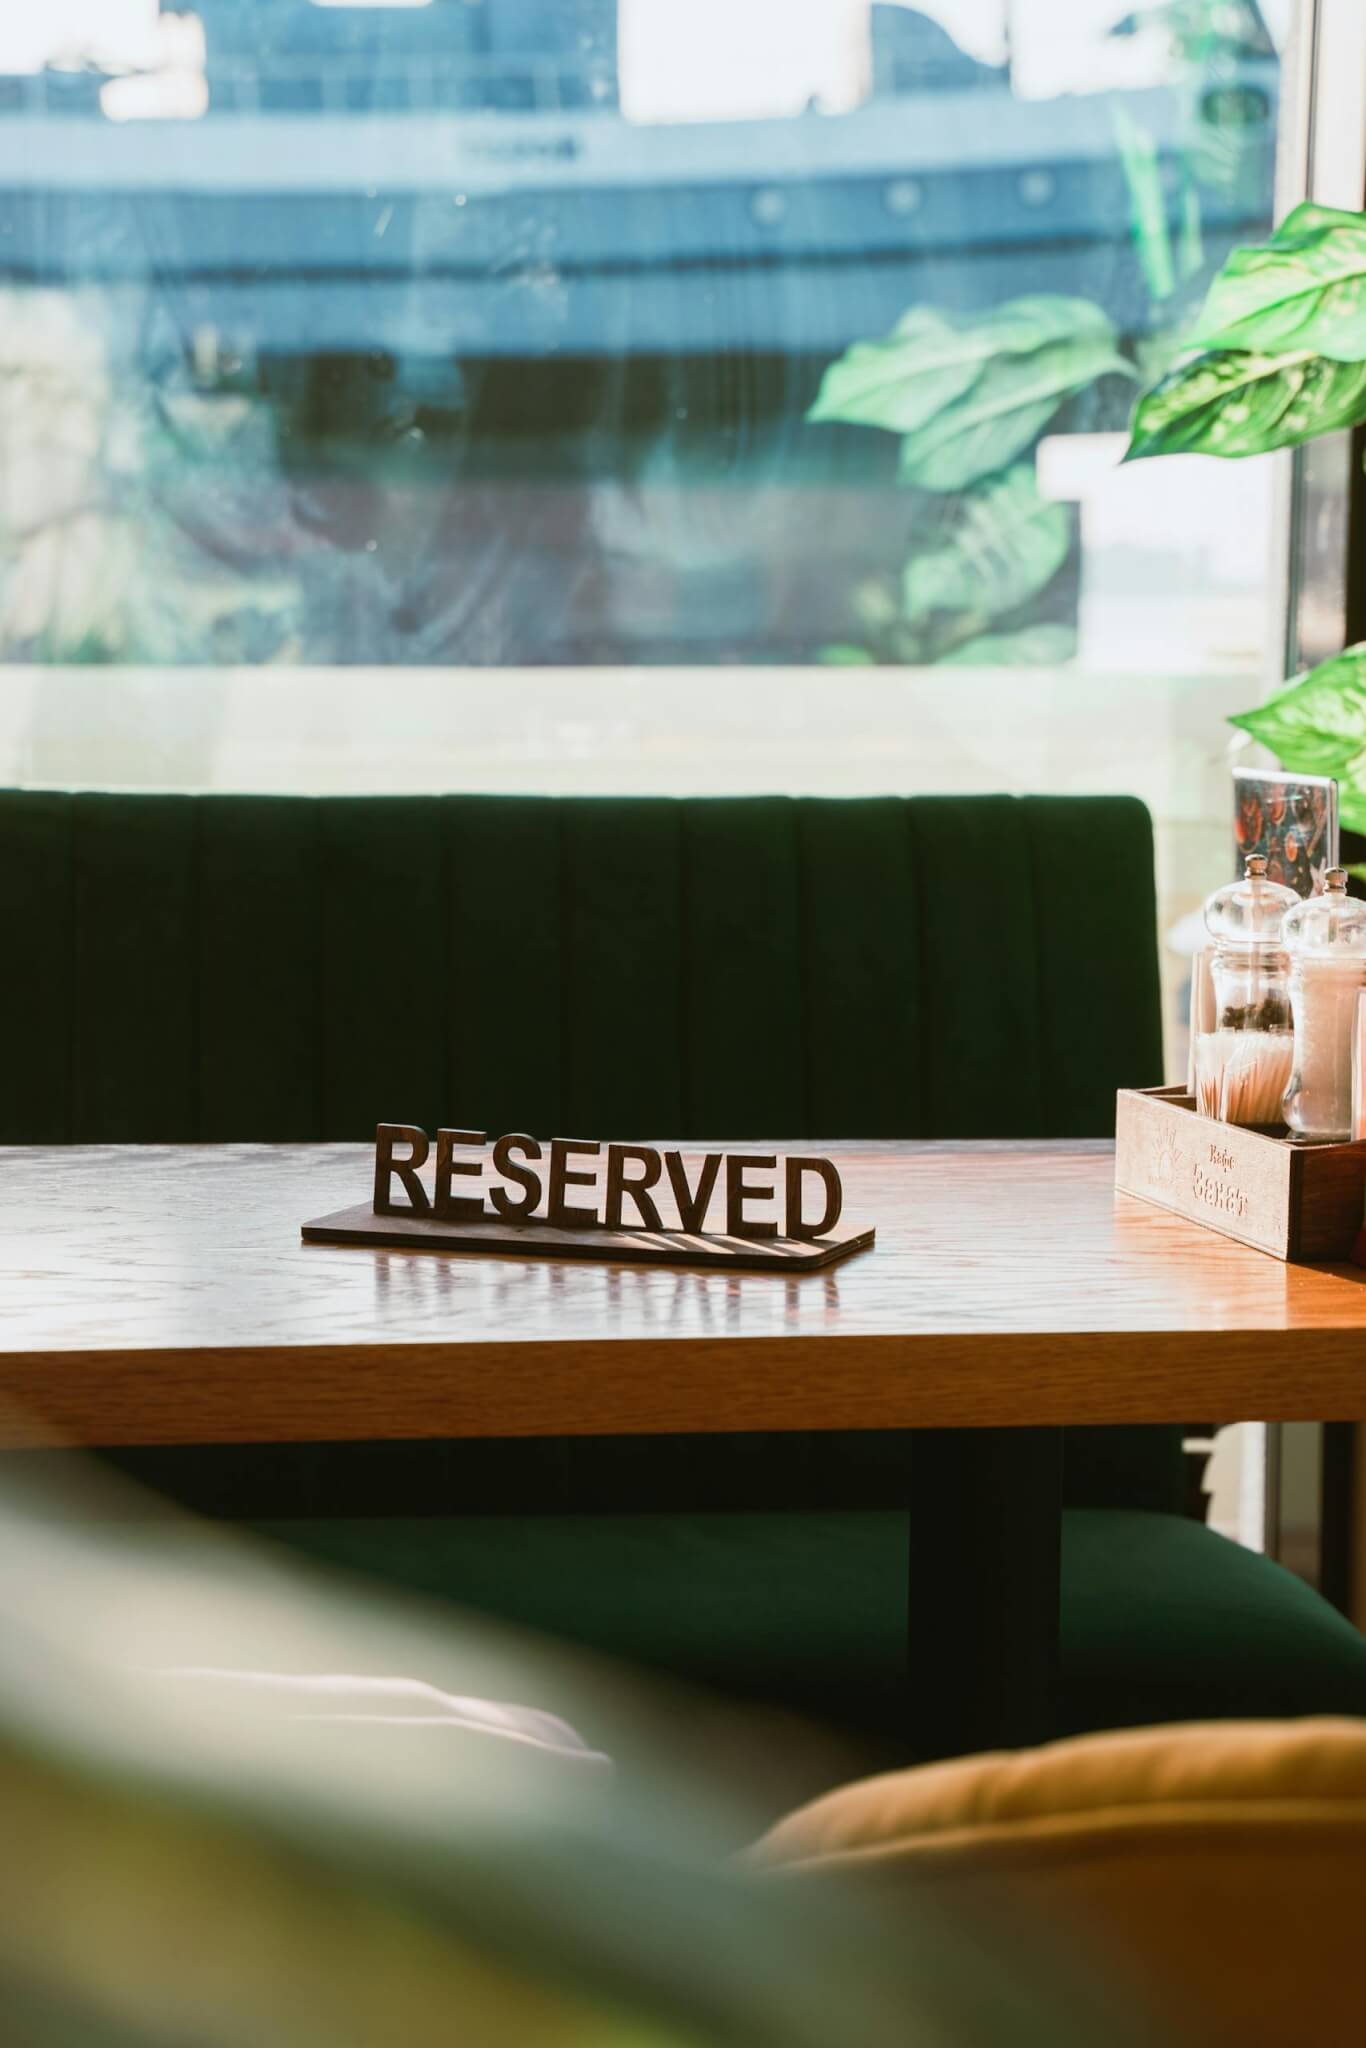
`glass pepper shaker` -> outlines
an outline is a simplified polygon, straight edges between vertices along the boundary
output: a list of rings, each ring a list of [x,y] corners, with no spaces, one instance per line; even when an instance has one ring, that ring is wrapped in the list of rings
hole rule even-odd
[[[1302,902],[1294,890],[1267,879],[1265,856],[1249,856],[1243,878],[1216,891],[1206,901],[1204,917],[1214,945],[1210,969],[1214,993],[1214,1028],[1196,1036],[1193,1062],[1197,1108],[1205,1115],[1242,1126],[1278,1126],[1283,1116],[1282,1103],[1292,1066],[1292,1016],[1287,962],[1282,943],[1283,921]]]
[[[1290,962],[1290,991],[1294,1023],[1294,1064],[1285,1095],[1284,1114],[1292,1136],[1308,1141],[1346,1141],[1352,1130],[1352,1045],[1357,993],[1366,981],[1366,904],[1348,897],[1346,870],[1329,869],[1323,893],[1303,901],[1284,918],[1283,935]]]

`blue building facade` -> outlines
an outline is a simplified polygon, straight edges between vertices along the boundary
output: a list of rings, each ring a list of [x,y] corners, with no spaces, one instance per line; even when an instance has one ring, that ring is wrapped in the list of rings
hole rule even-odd
[[[608,111],[617,105],[616,0],[431,0],[423,7],[326,6],[314,0],[202,0],[195,10],[204,24],[211,111],[424,110],[516,112],[544,108]]]

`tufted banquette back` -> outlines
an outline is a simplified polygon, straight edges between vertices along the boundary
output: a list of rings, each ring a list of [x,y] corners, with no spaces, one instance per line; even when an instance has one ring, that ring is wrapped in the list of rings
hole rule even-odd
[[[0,922],[9,968],[9,999],[0,1011],[0,1142],[361,1139],[383,1118],[577,1135],[826,1138],[1100,1136],[1113,1130],[1113,1089],[1162,1078],[1151,821],[1131,798],[929,797],[864,799],[288,798],[0,792]]]

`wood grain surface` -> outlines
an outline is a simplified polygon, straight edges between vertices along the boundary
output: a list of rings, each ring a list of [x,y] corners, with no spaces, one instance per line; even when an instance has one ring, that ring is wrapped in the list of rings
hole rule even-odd
[[[0,1247],[6,1267],[0,1333],[0,1443],[130,1444],[1046,1424],[1201,1418],[1366,1419],[1366,1271],[1288,1265],[1113,1190],[1110,1145],[835,1146],[850,1221],[877,1225],[877,1247],[836,1269],[799,1278],[302,1244],[301,1221],[366,1196],[371,1159],[366,1147],[21,1148],[0,1153]]]
[[[507,1224],[487,1215],[471,1223],[426,1214],[375,1213],[367,1202],[303,1223],[302,1234],[306,1242],[363,1245],[376,1249],[454,1250],[474,1253],[617,1263],[799,1272],[818,1271],[872,1246],[876,1231],[841,1225],[822,1238],[750,1237],[659,1228],[632,1229],[583,1225],[561,1229],[541,1220]]]

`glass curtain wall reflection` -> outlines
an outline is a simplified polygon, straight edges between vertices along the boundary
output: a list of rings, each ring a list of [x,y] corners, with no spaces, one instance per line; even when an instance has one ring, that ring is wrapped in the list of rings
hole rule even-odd
[[[1173,1062],[1182,1021],[1187,917],[1230,867],[1227,713],[1245,709],[1280,671],[1274,458],[1119,465],[1133,393],[1168,360],[1228,250],[1269,231],[1298,14],[1284,0],[389,0],[387,5],[295,0],[53,0],[0,25],[0,778],[204,787],[1135,791],[1155,814]]]
[[[478,665],[855,664],[1039,666],[1132,657],[1134,638],[1252,657],[1264,566],[1253,545],[1222,540],[1231,481],[1203,463],[1197,490],[1164,476],[1118,489],[1111,470],[1137,375],[1160,363],[1228,248],[1270,227],[1284,20],[1251,0],[1185,0],[1127,11],[1100,0],[942,0],[926,6],[761,0],[446,0],[370,6],[299,0],[201,0],[195,13],[69,0],[41,23],[0,31],[4,459],[0,490],[0,659],[13,663]]]

